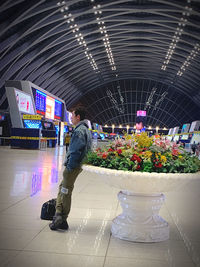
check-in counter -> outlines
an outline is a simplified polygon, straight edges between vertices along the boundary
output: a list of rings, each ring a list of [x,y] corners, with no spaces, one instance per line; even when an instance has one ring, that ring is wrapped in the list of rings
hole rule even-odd
[[[39,149],[40,133],[41,130],[39,129],[21,128],[12,128],[11,131],[11,148],[18,148],[35,149]]]

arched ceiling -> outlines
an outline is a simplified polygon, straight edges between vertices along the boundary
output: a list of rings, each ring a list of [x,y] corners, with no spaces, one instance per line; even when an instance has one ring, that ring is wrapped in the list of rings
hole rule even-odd
[[[90,119],[101,124],[131,124],[135,122],[136,111],[140,109],[147,109],[148,125],[166,127],[181,126],[185,123],[200,119],[200,0],[194,0],[115,0],[58,1],[50,0],[14,0],[1,1],[0,12],[0,34],[1,38],[0,51],[0,108],[7,108],[7,102],[4,85],[6,80],[28,80],[65,100],[68,109],[80,103],[86,107]]]

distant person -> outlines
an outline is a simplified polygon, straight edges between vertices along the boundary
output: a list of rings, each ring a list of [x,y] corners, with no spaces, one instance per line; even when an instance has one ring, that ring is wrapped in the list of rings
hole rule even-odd
[[[54,217],[52,223],[49,224],[50,229],[53,230],[61,229],[66,230],[68,229],[68,224],[66,220],[69,214],[71,207],[71,199],[72,193],[76,179],[79,174],[82,170],[81,165],[87,153],[91,148],[91,134],[88,128],[88,124],[85,120],[85,111],[80,108],[73,111],[71,121],[76,126],[71,137],[71,139],[68,150],[66,154],[65,163],[64,161],[65,168],[63,172],[63,179],[60,184],[56,202],[56,212]]]
[[[71,140],[69,132],[67,132],[65,138],[66,151],[67,153],[70,142],[70,138]]]
[[[199,157],[200,153],[200,143],[198,143],[196,149],[196,156]]]
[[[191,147],[192,151],[192,152],[195,156],[196,148],[196,147],[195,140]]]

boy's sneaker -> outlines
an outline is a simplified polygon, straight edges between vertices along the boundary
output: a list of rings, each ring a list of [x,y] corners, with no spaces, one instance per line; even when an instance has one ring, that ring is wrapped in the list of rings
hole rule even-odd
[[[62,223],[57,227],[59,228],[57,229],[68,230],[69,227],[67,221],[62,221]]]
[[[51,222],[49,225],[50,229],[53,230],[57,230],[60,225],[62,224],[63,220],[62,215],[58,213],[56,213],[54,217],[53,218],[52,224]]]

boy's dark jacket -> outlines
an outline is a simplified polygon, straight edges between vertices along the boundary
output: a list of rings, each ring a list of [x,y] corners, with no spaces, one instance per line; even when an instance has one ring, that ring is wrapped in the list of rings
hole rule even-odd
[[[85,157],[87,153],[91,148],[92,139],[90,131],[88,129],[88,124],[84,120],[79,122],[75,128],[73,133],[71,137],[71,139],[64,163],[64,164],[69,171],[70,171],[79,166],[80,166]]]

